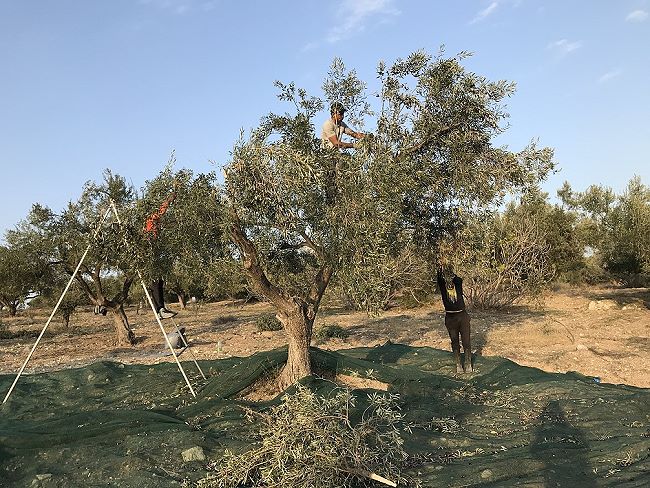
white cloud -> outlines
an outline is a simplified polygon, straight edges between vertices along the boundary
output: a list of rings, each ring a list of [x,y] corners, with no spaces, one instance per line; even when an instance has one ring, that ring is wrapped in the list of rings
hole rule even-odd
[[[559,52],[560,54],[565,55],[570,53],[582,47],[582,41],[569,41],[566,39],[560,39],[562,40],[555,41],[549,44],[548,48]]]
[[[385,20],[388,17],[399,15],[400,11],[393,6],[393,0],[342,0],[337,9],[338,25],[329,32],[327,36],[327,41],[331,43],[335,43],[348,38],[357,33],[362,31],[366,28],[366,24],[373,19]]]
[[[301,52],[303,53],[311,51],[319,47],[319,43],[315,42],[309,42],[302,47],[300,51]]]
[[[493,1],[489,6],[477,13],[477,14],[469,23],[472,24],[482,21],[490,15],[496,10],[499,5],[499,1]]]
[[[627,15],[626,20],[626,21],[631,22],[641,22],[645,21],[648,17],[648,12],[643,10],[634,10]]]
[[[601,76],[598,79],[598,83],[605,83],[621,75],[621,71],[618,69],[614,69],[616,70],[611,70],[605,73]]]
[[[211,1],[207,1],[203,2],[202,7],[203,10],[207,12],[207,11],[211,11],[217,8],[217,4],[218,2],[214,0],[209,0]]]
[[[145,5],[150,5],[164,10],[168,10],[180,15],[185,13],[191,10],[195,1],[191,0],[139,0],[139,3]]]

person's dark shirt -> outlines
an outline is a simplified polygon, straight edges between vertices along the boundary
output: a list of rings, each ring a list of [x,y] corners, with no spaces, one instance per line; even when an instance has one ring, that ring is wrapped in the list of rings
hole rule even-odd
[[[456,293],[456,297],[453,301],[449,295],[444,277],[440,271],[437,272],[437,281],[442,297],[444,307],[446,311],[460,311],[465,309],[462,287],[462,279],[455,275],[452,280]]]

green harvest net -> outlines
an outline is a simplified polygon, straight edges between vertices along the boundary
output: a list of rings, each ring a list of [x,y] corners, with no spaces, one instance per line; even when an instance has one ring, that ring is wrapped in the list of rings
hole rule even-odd
[[[474,374],[458,375],[453,372],[453,360],[449,351],[390,344],[381,347],[353,349],[334,353],[313,349],[312,357],[317,369],[374,379],[389,384],[389,391],[400,394],[399,402],[408,422],[416,427],[403,435],[409,456],[407,475],[421,479],[423,486],[539,487],[580,486],[650,487],[650,390],[602,383],[576,373],[550,374],[498,358],[478,357]],[[191,374],[193,363],[183,363],[198,394],[193,399],[174,363],[150,366],[100,362],[87,367],[22,377],[8,402],[0,408],[0,486],[19,487],[172,487],[207,476],[206,462],[219,459],[226,448],[237,452],[248,447],[255,426],[246,420],[240,405],[263,409],[279,401],[254,403],[238,398],[238,394],[264,374],[286,362],[286,349],[255,354],[251,357],[200,362],[207,380]],[[207,461],[183,461],[181,453],[196,446],[203,448]],[[314,379],[305,382],[311,388],[325,392],[334,386],[329,381]],[[15,376],[0,375],[0,392],[7,392]]]

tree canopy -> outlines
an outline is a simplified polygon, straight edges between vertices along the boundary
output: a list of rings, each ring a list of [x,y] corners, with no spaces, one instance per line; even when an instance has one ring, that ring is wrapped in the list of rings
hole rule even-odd
[[[391,264],[407,246],[415,246],[435,259],[440,241],[454,235],[468,216],[500,201],[507,192],[535,185],[553,168],[552,150],[531,144],[517,153],[493,144],[493,139],[504,131],[505,99],[514,92],[514,84],[503,81],[493,82],[466,70],[461,63],[466,54],[453,57],[417,52],[390,65],[378,63],[379,92],[376,110],[372,113],[365,84],[339,60],[335,60],[323,85],[324,99],[314,97],[292,84],[277,83],[281,99],[291,103],[292,112],[267,115],[249,137],[241,137],[225,170],[226,204],[229,208],[230,234],[240,251],[245,268],[255,289],[274,303],[289,335],[289,361],[282,376],[289,381],[309,373],[308,348],[314,319],[324,293],[332,277],[360,288],[366,308],[373,311],[384,297]],[[351,152],[323,148],[314,130],[321,124],[314,121],[320,110],[333,101],[340,101],[348,108],[346,115],[354,124],[373,117],[377,126]]]
[[[48,268],[42,257],[31,252],[29,247],[10,243],[8,246],[0,246],[0,306],[6,307],[12,316],[16,314],[18,307],[25,304],[29,299],[37,297],[46,289],[51,280],[51,276]]]
[[[577,222],[576,226],[582,240],[602,267],[606,270],[629,284],[637,284],[642,275],[650,275],[650,209],[650,188],[643,184],[638,176],[634,176],[629,182],[623,194],[617,195],[609,188],[596,185],[589,186],[584,192],[574,192],[567,181],[557,193],[565,206],[576,214]]]

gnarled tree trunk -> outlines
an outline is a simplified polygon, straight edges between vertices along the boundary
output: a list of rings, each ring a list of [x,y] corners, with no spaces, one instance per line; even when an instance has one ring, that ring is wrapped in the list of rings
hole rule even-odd
[[[111,308],[110,308],[116,333],[117,341],[117,345],[122,346],[133,346],[135,343],[135,334],[131,329],[125,312],[122,303],[121,305]]]
[[[287,362],[280,375],[278,381],[280,388],[284,389],[303,377],[310,376],[312,372],[309,350],[312,334],[315,315],[310,312],[310,307],[306,304],[296,300],[294,306],[289,309],[282,310],[277,314],[282,323],[288,339],[288,357]]]
[[[11,316],[14,317],[17,313],[18,302],[17,300],[13,300],[6,298],[0,298],[0,308],[5,307]]]
[[[133,346],[135,343],[135,334],[130,327],[127,316],[124,310],[123,305],[127,298],[133,279],[130,277],[126,277],[122,286],[122,290],[111,300],[107,299],[104,294],[100,277],[99,267],[96,267],[93,273],[93,277],[94,287],[92,287],[78,274],[76,278],[81,287],[89,298],[91,302],[100,307],[104,307],[111,312],[116,333],[116,343],[120,346]]]
[[[313,325],[321,300],[333,273],[333,268],[327,264],[322,264],[305,298],[291,296],[285,291],[269,281],[260,263],[257,249],[244,233],[238,216],[233,211],[232,216],[234,222],[230,229],[231,239],[239,248],[242,253],[243,265],[252,286],[257,293],[268,298],[273,304],[278,312],[278,317],[282,323],[288,338],[288,360],[278,379],[279,386],[283,389],[304,377],[312,374],[309,350],[312,335]],[[322,260],[322,252],[312,243],[308,244]]]

